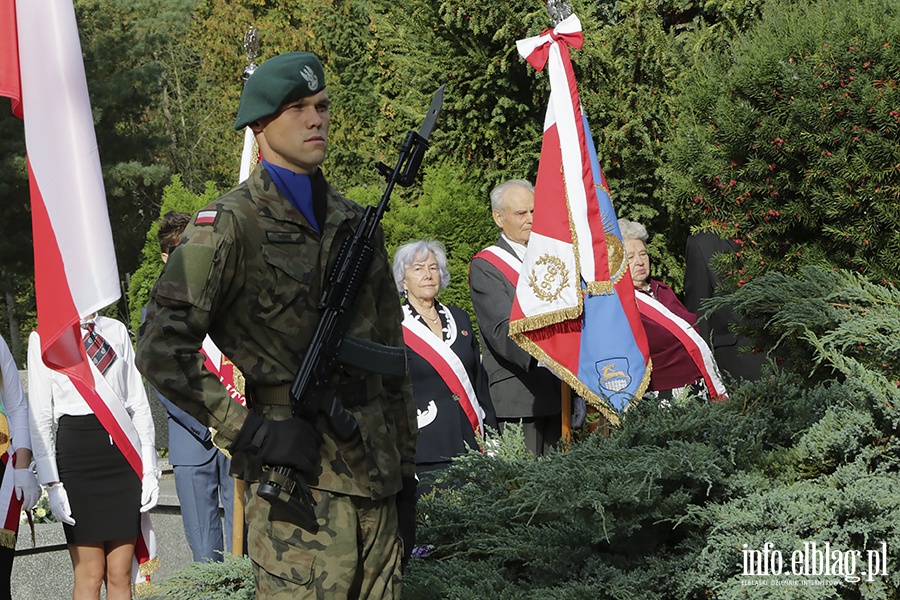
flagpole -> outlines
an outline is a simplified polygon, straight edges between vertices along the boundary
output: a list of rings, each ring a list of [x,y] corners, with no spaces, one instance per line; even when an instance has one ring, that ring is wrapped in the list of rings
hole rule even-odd
[[[564,442],[564,448],[566,448],[572,443],[572,426],[572,389],[568,383],[561,379],[561,438]],[[547,7],[551,22],[551,27],[554,27],[567,18],[572,14],[572,9],[570,3],[564,0],[548,0]]]
[[[561,438],[564,443],[565,448],[572,442],[571,436],[572,422],[572,388],[565,382],[561,380]]]
[[[233,505],[232,552],[234,556],[243,556],[245,521],[244,517],[246,482],[239,477],[235,477],[234,482]],[[246,82],[258,66],[253,62],[258,55],[259,42],[258,37],[258,30],[254,27],[247,32],[244,38],[243,46],[247,56],[248,65],[243,69],[243,80]],[[256,157],[251,155],[256,148],[254,142],[247,143],[252,136],[248,126],[246,130],[239,177],[241,181],[248,176]],[[249,153],[248,146],[252,149]]]

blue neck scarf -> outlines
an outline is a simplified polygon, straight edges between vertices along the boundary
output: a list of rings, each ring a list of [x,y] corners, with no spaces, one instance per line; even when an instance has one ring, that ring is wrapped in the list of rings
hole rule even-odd
[[[290,204],[302,214],[317,233],[321,233],[314,214],[312,188],[309,175],[296,173],[285,168],[277,166],[263,160],[262,163],[272,178],[279,191],[289,200]]]

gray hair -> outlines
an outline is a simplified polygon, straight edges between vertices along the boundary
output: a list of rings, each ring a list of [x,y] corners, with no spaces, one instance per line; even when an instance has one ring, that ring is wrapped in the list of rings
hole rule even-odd
[[[393,274],[395,283],[399,292],[403,293],[403,282],[407,270],[417,261],[426,260],[430,253],[434,254],[440,273],[440,281],[439,290],[444,289],[449,283],[450,277],[448,269],[445,246],[439,241],[428,238],[407,243],[399,247],[394,254],[393,267]]]
[[[530,181],[523,179],[514,179],[502,183],[495,187],[490,193],[491,207],[491,211],[498,211],[502,209],[504,196],[509,189],[513,187],[522,187],[534,193],[534,186]]]
[[[628,220],[623,218],[618,219],[618,224],[623,240],[634,239],[640,240],[646,244],[649,238],[649,234],[644,226],[637,222]]]

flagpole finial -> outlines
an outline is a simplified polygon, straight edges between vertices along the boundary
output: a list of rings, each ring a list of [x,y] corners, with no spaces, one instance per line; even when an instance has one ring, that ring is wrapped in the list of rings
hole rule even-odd
[[[258,31],[255,27],[249,29],[244,37],[243,46],[247,56],[248,65],[243,69],[242,79],[246,82],[256,69],[257,65],[253,62],[258,55],[259,43]]]
[[[570,3],[566,0],[547,0],[547,8],[550,15],[551,25],[554,27],[571,15],[573,11]]]

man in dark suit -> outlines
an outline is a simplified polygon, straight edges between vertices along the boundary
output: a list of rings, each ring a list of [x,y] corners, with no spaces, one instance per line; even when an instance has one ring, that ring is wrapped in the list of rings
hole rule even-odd
[[[704,317],[700,307],[701,301],[714,295],[722,280],[712,267],[713,257],[721,253],[733,253],[738,249],[732,241],[721,238],[710,232],[702,232],[688,237],[685,253],[686,265],[684,281],[684,304],[688,310],[698,315],[698,328],[701,335],[710,345],[713,350],[718,367],[736,379],[754,380],[759,378],[765,357],[762,353],[754,353],[740,350],[751,345],[753,340],[735,333],[730,328],[731,323],[739,323],[742,319],[729,307],[721,308]]]
[[[491,193],[492,217],[502,232],[497,243],[477,254],[471,262],[469,275],[470,291],[482,342],[484,365],[489,377],[491,396],[502,432],[506,423],[521,422],[526,445],[536,456],[546,453],[561,437],[561,384],[559,379],[509,338],[509,321],[519,272],[531,231],[534,208],[534,187],[529,181],[512,179],[496,187]]]
[[[212,443],[210,430],[201,423],[154,390],[157,397],[167,410],[169,463],[172,464],[185,533],[194,561],[223,561],[222,551],[231,549],[234,481],[229,474],[230,460]],[[192,218],[190,214],[174,211],[165,214],[159,227],[158,238],[163,262],[167,262],[169,254],[179,244],[183,231]],[[220,499],[224,510],[224,526],[225,546],[223,546],[223,525],[219,507]]]

